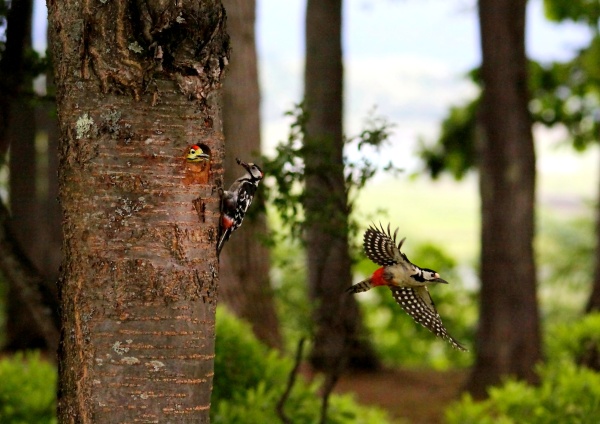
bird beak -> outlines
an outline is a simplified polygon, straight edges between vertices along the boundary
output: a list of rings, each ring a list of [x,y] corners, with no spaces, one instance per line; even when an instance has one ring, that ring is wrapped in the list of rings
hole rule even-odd
[[[238,158],[236,158],[236,162],[239,163],[237,164],[243,166],[249,173],[250,171],[250,165],[242,161]]]
[[[197,161],[200,159],[209,159],[210,157],[209,155],[205,153],[200,153],[199,155],[196,151],[195,153],[189,153],[186,157],[187,160],[190,161]]]
[[[437,278],[433,280],[430,280],[435,283],[448,284],[448,282],[447,281],[443,279],[438,277],[439,278]]]

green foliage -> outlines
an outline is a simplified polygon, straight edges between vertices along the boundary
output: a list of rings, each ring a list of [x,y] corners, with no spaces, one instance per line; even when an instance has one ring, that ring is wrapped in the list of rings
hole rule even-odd
[[[289,358],[281,357],[274,351],[270,351],[253,336],[249,325],[238,320],[221,308],[217,310],[217,330],[214,385],[211,412],[211,423],[225,423],[247,424],[280,422],[275,408],[286,388],[289,374],[294,365]],[[321,404],[318,381],[309,384],[299,377],[285,406],[285,413],[295,423],[311,423],[318,422]],[[349,423],[383,423],[388,422],[386,415],[379,410],[359,406],[350,396],[331,395],[327,423],[336,424]]]
[[[560,220],[555,220],[542,216],[541,223],[542,230],[538,234],[535,247],[540,278],[540,290],[541,308],[543,321],[547,324],[571,322],[579,317],[584,307],[588,297],[594,271],[595,243],[594,225],[590,217],[573,219],[568,221]]]
[[[600,16],[600,2],[584,0],[544,0],[546,12],[549,18],[557,21],[570,20],[583,23],[590,27],[593,36],[589,45],[577,52],[571,61],[543,64],[530,61],[528,69],[531,98],[529,108],[533,121],[548,127],[560,124],[567,129],[570,141],[574,148],[581,151],[591,144],[597,141],[597,135],[600,131],[600,69],[600,32],[598,28]],[[476,165],[476,111],[479,101],[478,97],[463,105],[451,107],[446,118],[442,121],[440,137],[433,143],[421,142],[419,153],[426,169],[434,179],[444,172],[450,172],[456,179],[460,179]],[[483,86],[477,69],[469,74],[471,80],[479,86]]]
[[[306,125],[308,117],[303,105],[299,104],[285,114],[293,119],[287,141],[278,144],[276,148],[276,154],[272,159],[263,157],[262,161],[265,174],[275,178],[275,186],[270,186],[264,182],[268,192],[267,196],[277,212],[281,220],[282,226],[290,230],[293,239],[299,239],[301,233],[304,213],[303,212],[304,193],[302,188],[304,183],[304,169],[302,140],[306,131]]]
[[[418,367],[431,367],[437,369],[444,369],[469,366],[473,361],[472,350],[477,313],[475,293],[467,291],[460,284],[455,261],[445,253],[432,244],[423,244],[407,255],[416,264],[425,264],[429,267],[438,271],[443,278],[449,281],[448,285],[440,284],[430,289],[432,297],[446,327],[451,334],[470,349],[468,353],[457,351],[411,319],[394,300],[387,288],[377,288],[358,296],[364,313],[365,322],[370,332],[374,345],[383,361],[391,366]],[[368,276],[373,270],[373,265],[364,265],[366,261],[358,265]]]
[[[553,364],[540,367],[539,371],[542,382],[539,387],[530,386],[523,382],[510,380],[499,387],[491,388],[489,392],[490,398],[481,402],[476,402],[468,395],[464,395],[461,401],[451,406],[446,412],[447,423],[451,424],[526,423],[530,424],[597,423],[600,419],[600,374],[576,365],[568,361],[558,364]]]
[[[248,324],[234,318],[231,314],[227,313],[222,309],[218,307],[217,316],[217,340],[215,348],[214,377],[212,397],[218,400],[235,398],[241,396],[249,389],[257,386],[260,381],[273,378],[273,375],[285,373],[285,364],[277,360],[275,352],[258,342]]]
[[[593,0],[544,0],[544,5],[545,13],[548,19],[559,22],[567,20],[584,23],[591,27],[596,26],[600,17],[600,2]]]
[[[57,423],[55,412],[56,404],[55,400],[57,375],[55,366],[41,359],[37,352],[29,352],[24,354],[18,353],[11,357],[6,357],[0,361],[0,422],[8,424],[51,423]]]
[[[600,314],[591,314],[574,323],[558,325],[550,329],[547,339],[548,361],[537,369],[542,383],[538,386],[532,386],[520,381],[508,380],[499,387],[494,387],[489,390],[489,399],[479,402],[474,401],[469,395],[464,395],[461,401],[446,410],[446,421],[451,424],[458,423],[528,423],[532,424],[563,423],[596,423],[600,421],[600,374],[577,364],[578,358],[582,355],[583,351],[591,346],[600,347]]]
[[[431,177],[436,180],[444,171],[450,172],[455,179],[460,180],[472,169],[476,166],[475,134],[476,128],[476,112],[479,105],[479,99],[475,99],[462,106],[455,106],[451,107],[446,118],[442,121],[440,137],[434,145],[429,146],[421,139],[418,153]]]
[[[556,62],[546,65],[532,63],[530,67],[530,86],[532,97],[530,108],[534,121],[549,127],[558,124],[564,125],[568,132],[573,146],[578,150],[582,150],[597,140],[597,135],[600,128],[597,117],[600,112],[600,71],[597,64],[600,59],[600,37],[595,36],[588,47],[581,50],[572,61],[561,63]]]
[[[547,347],[546,352],[549,362],[558,363],[565,361],[578,362],[590,349],[595,348],[600,350],[600,313],[589,313],[575,322],[567,323],[560,323],[550,326],[549,333],[546,342]]]
[[[274,291],[274,298],[276,302],[277,314],[279,318],[281,330],[285,344],[285,350],[290,353],[296,348],[297,342],[300,338],[312,339],[314,332],[314,324],[311,313],[312,309],[308,293],[306,269],[304,251],[299,243],[284,239],[271,254],[272,262],[275,266],[271,270],[271,279]]]
[[[284,114],[292,118],[288,139],[276,146],[276,155],[272,158],[262,157],[263,165],[266,174],[273,177],[275,183],[271,185],[266,181],[267,196],[279,216],[284,233],[279,235],[281,240],[287,238],[286,233],[290,233],[293,239],[301,240],[301,234],[306,225],[307,216],[303,207],[306,197],[304,186],[306,175],[306,165],[304,159],[307,154],[307,149],[320,148],[319,153],[327,150],[326,143],[306,143],[306,125],[310,117],[302,102]],[[330,220],[333,213],[341,212],[349,214],[353,211],[358,194],[380,169],[364,156],[351,161],[346,153],[343,158],[345,189],[345,199],[337,199],[330,199],[332,204],[323,204],[323,212],[312,219],[323,219],[323,215]],[[365,121],[365,128],[358,136],[344,137],[344,150],[362,151],[367,148],[379,149],[388,141],[393,125],[372,111]],[[349,239],[353,239],[360,227],[358,217],[350,215],[349,224]],[[311,172],[327,175],[336,164],[328,164],[327,166],[312,170]],[[400,171],[390,162],[380,170],[387,173],[396,173]]]

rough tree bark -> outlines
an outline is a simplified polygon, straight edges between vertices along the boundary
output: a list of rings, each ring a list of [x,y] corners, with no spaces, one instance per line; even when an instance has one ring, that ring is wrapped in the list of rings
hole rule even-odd
[[[481,245],[481,300],[480,321],[477,338],[477,359],[467,388],[477,397],[486,397],[486,388],[500,382],[503,376],[511,375],[532,382],[538,381],[533,367],[541,358],[539,318],[536,295],[536,276],[532,243],[534,232],[535,157],[528,104],[527,66],[524,41],[526,0],[479,0],[479,15],[481,31],[483,95],[480,112],[482,129],[480,175],[480,187],[482,222]]]
[[[343,153],[343,71],[341,38],[342,0],[307,0],[306,25],[305,104],[308,115],[304,144],[306,181],[305,196],[307,257],[309,277],[309,295],[315,305],[314,316],[316,334],[310,358],[313,366],[318,369],[330,371],[341,360],[356,368],[373,368],[377,366],[377,360],[368,342],[362,338],[360,315],[355,298],[344,293],[344,289],[350,286],[352,281],[348,239],[348,208],[344,174]]]
[[[218,277],[216,242],[219,213],[218,188],[222,186],[224,146],[218,104],[219,83],[228,58],[229,41],[225,31],[225,15],[220,0],[165,2],[158,0],[114,1],[48,0],[61,138],[59,187],[62,210],[65,258],[60,285],[62,327],[59,366],[58,415],[61,423],[170,422],[208,423],[214,352],[214,325]],[[211,156],[209,167],[184,161],[189,145],[200,144]]]
[[[226,80],[223,87],[223,130],[230,147],[224,161],[226,185],[238,178],[243,171],[235,162],[236,156],[245,161],[257,161],[261,153],[260,116],[260,99],[255,38],[255,0],[223,0],[228,18],[228,29],[233,47]],[[264,244],[264,238],[267,233],[266,218],[261,204],[262,198],[257,196],[243,226],[239,228],[221,253],[220,297],[233,311],[236,315],[247,320],[251,325],[256,336],[271,347],[281,347],[281,341],[269,278],[270,262],[269,251]]]

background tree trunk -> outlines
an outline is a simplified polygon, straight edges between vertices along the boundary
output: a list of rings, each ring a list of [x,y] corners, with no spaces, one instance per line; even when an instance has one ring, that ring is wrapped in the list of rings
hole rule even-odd
[[[585,313],[595,313],[600,312],[600,202],[597,203],[596,210],[596,227],[595,231],[596,239],[596,250],[592,288],[588,301],[585,308]],[[600,372],[600,354],[597,343],[592,341],[584,348],[578,362],[590,368]],[[600,185],[597,199],[600,199]]]
[[[223,87],[223,130],[230,147],[224,160],[225,170],[225,186],[229,185],[244,172],[237,164],[235,158],[256,162],[261,152],[260,117],[260,98],[255,37],[255,0],[223,0],[228,18],[228,29],[233,47],[227,78]],[[264,201],[261,196],[257,196],[244,222],[223,250],[220,259],[222,266],[220,278],[220,296],[236,315],[248,321],[257,337],[271,347],[281,347],[281,340],[269,277],[270,263],[269,250],[264,244],[267,233],[266,218],[264,212]]]
[[[37,319],[31,319],[32,315],[48,319],[48,307],[57,311],[57,301],[54,289],[56,280],[44,281],[35,274],[41,263],[42,253],[49,247],[41,240],[45,229],[40,223],[41,219],[37,173],[39,157],[36,153],[36,142],[35,97],[33,91],[33,72],[28,65],[26,59],[32,47],[31,28],[33,5],[31,0],[12,2],[7,18],[6,45],[0,64],[0,83],[2,95],[0,101],[0,156],[4,156],[10,145],[10,176],[9,183],[11,219],[4,219],[5,245],[1,248],[13,258],[2,261],[3,266],[23,257],[26,263],[20,265],[21,271],[3,269],[9,287],[5,298],[7,315],[4,350],[43,348],[57,345],[58,341],[47,339],[57,331],[50,331],[48,325]],[[29,279],[16,281],[11,278],[21,274],[26,268]],[[30,282],[33,287],[23,287]],[[32,305],[27,303],[35,299]],[[30,292],[41,290],[35,294]]]
[[[25,83],[26,76],[25,53],[31,46],[31,25],[33,5],[33,0],[22,0],[12,3],[6,17],[6,44],[0,60],[0,102],[0,157],[4,158],[9,146],[8,131],[12,105]]]
[[[52,297],[56,299],[54,304],[58,305],[58,299],[56,287],[56,282],[59,276],[59,270],[62,259],[62,247],[61,212],[58,200],[58,173],[59,163],[58,158],[59,148],[59,131],[56,116],[56,103],[46,98],[40,105],[38,113],[38,130],[42,132],[47,141],[47,160],[46,167],[38,178],[45,180],[45,189],[42,194],[41,202],[44,213],[40,221],[44,226],[44,235],[42,243],[44,247],[40,253],[40,269],[45,278],[52,286],[54,290]],[[48,93],[55,93],[53,71],[49,70],[46,77],[46,89]]]
[[[315,337],[310,359],[315,369],[330,370],[342,359],[357,368],[374,368],[378,364],[373,351],[367,341],[362,339],[360,315],[355,298],[343,292],[352,282],[348,240],[348,209],[344,174],[343,151],[343,72],[341,38],[342,0],[307,0],[306,27],[305,104],[308,115],[305,141],[305,167],[306,179],[305,196],[307,256],[309,277],[309,295],[314,304]]]
[[[586,312],[596,312],[600,311],[600,182],[599,180],[598,189],[598,195],[597,199],[599,199],[596,211],[596,252],[594,273],[592,290],[586,306]]]
[[[215,311],[218,279],[216,244],[219,208],[218,188],[222,186],[224,146],[220,126],[218,90],[228,54],[229,41],[225,31],[225,15],[220,1],[183,1],[167,4],[150,0],[96,3],[67,0],[48,2],[60,124],[60,198],[62,207],[65,256],[60,287],[62,324],[59,363],[59,423],[170,422],[209,423],[210,393],[213,372]],[[185,156],[191,144],[200,144],[211,154],[210,167],[185,162]]]
[[[477,338],[477,359],[467,388],[477,397],[486,396],[486,387],[499,383],[502,376],[512,375],[530,382],[538,381],[533,367],[541,358],[539,318],[536,297],[536,277],[532,243],[534,230],[535,156],[528,105],[527,65],[524,40],[526,0],[479,0],[479,14],[481,31],[483,95],[480,112],[482,131],[480,175],[480,188],[482,217],[481,252],[481,300],[480,321]]]

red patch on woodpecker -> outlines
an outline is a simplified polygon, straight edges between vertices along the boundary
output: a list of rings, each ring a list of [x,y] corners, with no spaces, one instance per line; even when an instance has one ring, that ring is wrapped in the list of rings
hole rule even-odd
[[[196,151],[201,149],[200,148],[198,145],[195,145],[191,147],[191,149],[196,150]]]
[[[222,227],[227,229],[228,228],[232,227],[234,223],[234,220],[231,218],[225,215],[223,215],[221,221],[221,223]]]
[[[383,278],[384,268],[383,266],[375,271],[371,277],[371,282],[372,286],[378,286],[387,285],[387,281]]]

